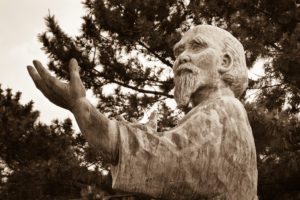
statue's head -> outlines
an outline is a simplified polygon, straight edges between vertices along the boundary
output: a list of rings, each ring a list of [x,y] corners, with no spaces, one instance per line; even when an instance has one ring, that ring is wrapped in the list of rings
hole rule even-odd
[[[231,89],[236,97],[239,97],[245,90],[248,84],[248,77],[244,50],[242,44],[233,36],[228,32],[215,26],[205,25],[200,25],[191,29],[184,34],[182,38],[174,47],[174,53],[176,60],[173,66],[175,86],[175,99],[178,105],[181,106],[188,104],[192,95],[198,90],[205,89],[205,88],[218,89],[222,87],[227,87]]]

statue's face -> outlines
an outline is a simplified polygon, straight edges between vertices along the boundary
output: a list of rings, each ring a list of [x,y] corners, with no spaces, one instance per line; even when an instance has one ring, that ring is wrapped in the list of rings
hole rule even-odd
[[[179,106],[183,106],[188,104],[193,93],[195,93],[198,89],[211,88],[216,88],[219,78],[218,67],[221,62],[221,51],[219,46],[216,41],[213,41],[209,35],[203,31],[191,29],[185,34],[182,38],[174,47],[174,53],[176,60],[173,66],[175,86],[175,99],[178,105]]]

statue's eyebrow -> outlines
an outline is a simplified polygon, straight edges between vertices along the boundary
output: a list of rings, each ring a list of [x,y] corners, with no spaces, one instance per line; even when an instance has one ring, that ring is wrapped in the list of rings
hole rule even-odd
[[[199,45],[204,47],[207,46],[208,46],[208,44],[203,37],[199,36],[197,36],[193,38],[189,43],[191,44],[195,44],[195,43]]]

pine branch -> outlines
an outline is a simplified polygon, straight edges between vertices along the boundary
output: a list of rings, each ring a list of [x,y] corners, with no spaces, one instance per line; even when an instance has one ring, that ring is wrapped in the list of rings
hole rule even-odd
[[[256,89],[265,89],[275,87],[283,86],[286,84],[280,83],[282,84],[268,85],[258,88]]]
[[[140,41],[138,41],[139,46],[140,45],[146,49],[155,56],[162,62],[168,66],[172,68],[173,66],[170,62],[158,54],[154,51],[152,50],[148,47],[147,46],[147,45]]]
[[[251,7],[259,12],[260,12],[271,18],[272,17],[271,13],[268,12],[256,6],[251,6]]]
[[[174,82],[172,81],[162,81],[146,78],[136,78],[131,80],[136,81],[148,81],[152,82],[161,83],[162,85],[167,84],[171,84]],[[160,85],[155,85],[158,86]]]
[[[143,93],[152,94],[156,95],[165,96],[169,98],[174,98],[173,95],[170,95],[162,92],[147,90],[138,88],[124,83],[111,79],[110,80],[111,83],[115,83],[121,86],[137,91]]]
[[[128,84],[123,83],[105,75],[105,74],[94,69],[90,70],[86,70],[88,71],[96,76],[102,77],[110,81],[110,83],[115,83],[121,86],[137,91],[143,93],[158,95],[164,96],[170,98],[174,98],[173,95],[170,95],[163,92],[154,91],[142,89],[132,86]],[[167,82],[165,83],[169,83],[171,82]]]
[[[272,43],[268,43],[268,45],[269,45],[278,51],[281,51],[282,49],[276,45]]]

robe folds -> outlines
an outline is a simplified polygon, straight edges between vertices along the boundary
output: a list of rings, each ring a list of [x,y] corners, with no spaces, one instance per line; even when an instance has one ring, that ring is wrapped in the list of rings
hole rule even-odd
[[[123,122],[117,122],[118,132],[118,143],[116,151],[117,161],[111,168],[113,183],[112,187],[117,190],[147,195],[157,198],[169,200],[195,200],[206,199],[251,200],[256,199],[257,189],[257,172],[256,153],[254,141],[251,128],[249,124],[247,114],[242,104],[238,99],[231,97],[221,97],[209,102],[197,106],[190,111],[179,123],[176,127],[164,132],[157,132],[153,130],[145,128],[145,129]]]

